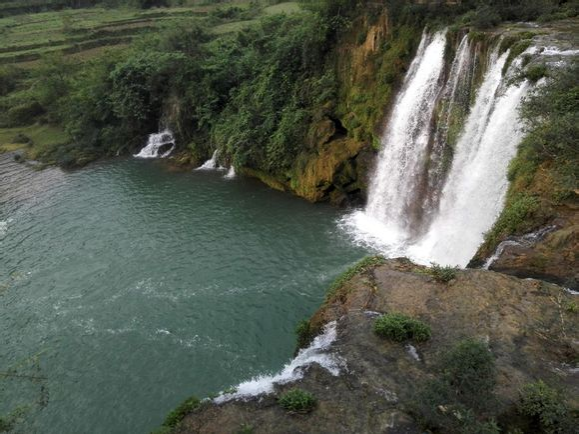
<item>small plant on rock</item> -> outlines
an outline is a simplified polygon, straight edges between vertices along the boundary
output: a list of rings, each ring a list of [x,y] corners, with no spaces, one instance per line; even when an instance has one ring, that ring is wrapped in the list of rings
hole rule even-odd
[[[301,320],[298,324],[295,330],[297,338],[297,347],[298,349],[306,347],[310,343],[314,336],[314,333],[310,324],[309,320]]]
[[[423,342],[427,340],[431,337],[431,330],[429,326],[421,321],[418,320],[401,313],[390,313],[381,316],[374,321],[374,332],[380,336],[391,339],[397,342],[402,342],[406,340],[413,340],[417,342]]]
[[[431,263],[431,267],[425,272],[431,276],[438,282],[447,283],[456,277],[457,269],[456,267],[446,266],[442,266],[435,263]]]
[[[303,413],[303,414],[311,412],[315,407],[317,402],[316,398],[310,393],[301,389],[296,388],[288,391],[281,396],[278,401],[279,405],[286,410],[292,413]]]

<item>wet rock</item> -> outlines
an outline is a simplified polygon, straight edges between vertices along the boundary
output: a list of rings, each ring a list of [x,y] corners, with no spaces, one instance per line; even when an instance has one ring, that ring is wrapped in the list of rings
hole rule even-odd
[[[417,388],[435,374],[439,357],[460,339],[474,337],[486,341],[495,358],[498,371],[498,383],[495,391],[498,397],[497,416],[512,410],[521,385],[539,378],[565,385],[574,406],[579,405],[579,373],[576,365],[578,352],[575,345],[579,340],[579,316],[566,308],[576,297],[559,286],[531,279],[524,279],[484,270],[466,270],[458,272],[456,278],[446,284],[437,282],[424,272],[424,268],[404,259],[397,259],[356,275],[339,289],[312,318],[311,327],[318,328],[330,321],[337,321],[337,339],[332,345],[332,353],[343,360],[345,367],[337,377],[315,364],[309,365],[302,379],[294,383],[276,386],[274,394],[258,396],[247,401],[232,401],[219,405],[209,402],[185,418],[175,433],[212,433],[235,432],[244,427],[251,427],[254,433],[417,433],[423,432],[407,409]],[[382,339],[373,332],[373,322],[379,313],[400,312],[421,319],[432,327],[432,339],[423,343],[397,343]],[[319,402],[316,409],[308,415],[289,414],[276,404],[276,397],[295,386],[313,393]]]

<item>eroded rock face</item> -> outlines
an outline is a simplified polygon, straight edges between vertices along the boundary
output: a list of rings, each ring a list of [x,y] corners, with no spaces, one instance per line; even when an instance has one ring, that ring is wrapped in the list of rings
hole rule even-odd
[[[516,237],[511,237],[499,244],[493,256],[487,260],[487,267],[492,270],[524,278],[528,277],[546,280],[564,286],[573,290],[579,290],[579,214],[577,209],[568,209],[550,223],[532,233]],[[478,260],[478,264],[474,261],[472,265],[482,265],[482,261]]]
[[[345,367],[337,377],[314,364],[307,369],[303,379],[297,382],[276,387],[276,393],[255,398],[248,401],[233,401],[219,405],[208,402],[198,410],[186,417],[176,433],[213,433],[236,432],[244,426],[251,427],[254,433],[418,433],[422,431],[407,409],[410,399],[419,386],[435,375],[438,358],[461,338],[472,337],[486,341],[495,358],[498,371],[498,383],[495,391],[499,400],[498,416],[510,410],[521,386],[539,378],[565,386],[574,406],[579,405],[579,375],[575,366],[579,349],[579,316],[566,308],[573,300],[573,295],[558,286],[536,280],[518,278],[484,270],[467,270],[458,272],[456,278],[447,284],[436,282],[419,267],[404,259],[388,261],[382,265],[357,275],[344,285],[312,318],[312,326],[319,327],[330,321],[337,321],[338,336],[330,351],[344,362]],[[427,343],[401,344],[378,338],[371,329],[377,314],[386,312],[400,312],[419,318],[432,327],[432,337]],[[310,415],[290,415],[276,404],[276,396],[293,387],[299,387],[312,393],[318,398],[318,406]]]

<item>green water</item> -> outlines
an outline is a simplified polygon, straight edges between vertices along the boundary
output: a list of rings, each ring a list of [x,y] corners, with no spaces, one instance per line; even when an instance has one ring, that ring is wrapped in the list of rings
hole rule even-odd
[[[291,358],[295,342],[293,330],[298,321],[308,316],[318,307],[330,282],[345,268],[367,253],[351,244],[335,225],[341,212],[326,205],[314,205],[266,187],[251,179],[224,180],[222,172],[170,173],[155,161],[124,160],[102,163],[69,174],[58,169],[36,171],[13,162],[10,156],[0,156],[0,372],[11,372],[11,377],[0,377],[0,415],[22,407],[22,421],[15,432],[38,433],[146,433],[160,425],[166,413],[189,395],[206,396],[260,373],[277,371]]]

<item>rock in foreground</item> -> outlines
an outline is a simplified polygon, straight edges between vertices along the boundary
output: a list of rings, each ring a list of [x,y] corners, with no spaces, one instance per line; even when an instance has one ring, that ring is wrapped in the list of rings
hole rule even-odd
[[[173,431],[179,433],[417,433],[424,432],[412,410],[416,391],[441,372],[440,358],[461,339],[474,338],[487,343],[496,363],[497,381],[494,391],[497,401],[490,412],[499,421],[512,418],[521,386],[539,379],[565,389],[571,407],[577,408],[579,392],[579,373],[576,367],[579,341],[578,333],[579,317],[574,308],[573,295],[556,285],[530,279],[523,280],[498,273],[480,270],[460,270],[449,283],[438,282],[426,269],[403,259],[385,261],[382,265],[367,267],[341,286],[311,320],[311,327],[320,330],[323,325],[331,321],[337,321],[337,338],[329,351],[342,363],[341,373],[335,376],[315,363],[306,368],[303,378],[290,384],[277,385],[274,393],[245,400],[232,400],[219,405],[208,400],[185,418]],[[373,324],[378,313],[400,312],[421,320],[432,328],[432,337],[425,343],[408,342],[398,343],[381,338],[373,332]],[[276,399],[288,390],[296,387],[312,393],[317,399],[317,407],[308,414],[292,413],[280,408]]]

